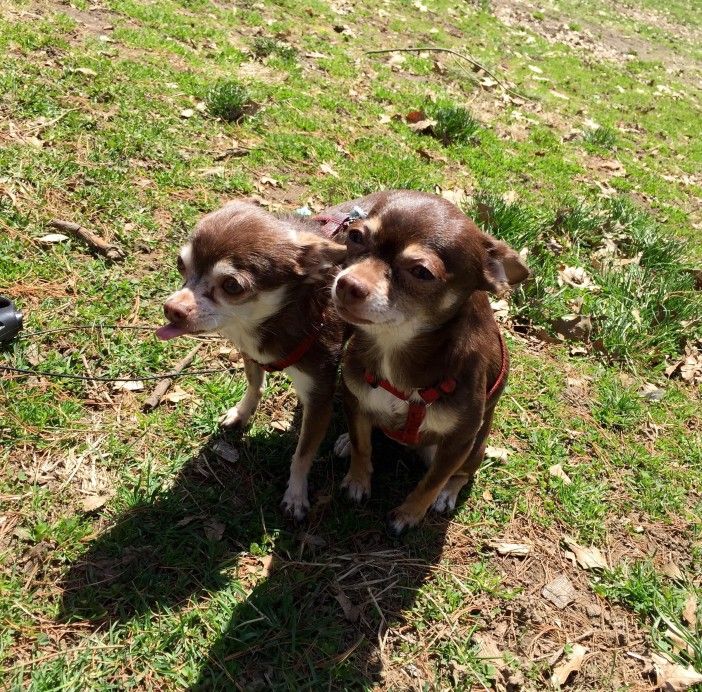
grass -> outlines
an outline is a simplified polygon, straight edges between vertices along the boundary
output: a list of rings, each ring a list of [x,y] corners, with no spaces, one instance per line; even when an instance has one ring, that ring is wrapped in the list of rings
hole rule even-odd
[[[110,0],[98,11],[77,0],[70,4],[0,5],[0,120],[0,287],[26,314],[27,330],[79,324],[160,324],[162,299],[179,283],[173,254],[200,216],[233,196],[255,196],[271,209],[318,208],[389,186],[455,194],[480,226],[525,252],[534,277],[512,296],[506,332],[512,357],[509,390],[501,401],[490,445],[506,450],[506,458],[486,458],[472,489],[451,519],[433,516],[399,542],[385,535],[381,518],[421,477],[421,464],[379,436],[372,500],[360,508],[349,506],[338,489],[346,464],[332,455],[332,441],[344,426],[339,407],[312,474],[312,516],[305,527],[287,526],[278,509],[296,436],[295,399],[284,376],[270,377],[262,406],[245,436],[221,435],[217,417],[244,393],[241,371],[178,380],[181,398],[145,415],[140,406],[149,389],[131,392],[91,383],[0,376],[0,676],[7,689],[192,689],[453,688],[505,684],[504,669],[540,690],[552,676],[551,656],[591,628],[588,659],[570,683],[577,690],[648,685],[643,664],[621,655],[617,632],[631,632],[630,649],[645,657],[656,649],[700,668],[700,632],[681,619],[681,605],[700,588],[694,576],[675,582],[664,576],[665,563],[673,560],[687,576],[700,573],[702,453],[699,385],[665,378],[666,367],[699,347],[701,297],[688,270],[699,266],[702,146],[695,130],[700,90],[687,78],[699,68],[699,46],[684,29],[700,24],[686,3],[643,0],[616,12],[599,0],[571,2],[503,24],[503,8],[429,0],[421,7],[393,0],[382,9],[321,2],[236,3]],[[0,362],[72,373],[141,376],[170,369],[190,346],[130,331],[89,330],[18,342],[0,350]],[[364,49],[406,45],[411,35],[419,42],[465,50],[530,100],[479,82],[485,76],[442,54],[408,54],[404,63],[363,54]],[[43,244],[50,218],[80,222],[126,250],[127,260],[114,264],[88,254],[78,241]],[[563,550],[563,536],[601,548],[612,569],[594,575],[571,564]],[[589,341],[551,343],[556,320],[574,312],[591,318]],[[567,575],[579,596],[558,612],[540,595],[542,586],[559,572]],[[602,29],[598,41],[581,49],[549,34],[557,20],[586,40],[593,21]],[[206,342],[192,367],[227,368],[226,343]],[[433,139],[411,131],[403,119],[420,108],[436,121]],[[528,558],[500,557],[488,544],[495,539],[532,545]],[[582,268],[595,290],[558,282],[565,266]],[[662,401],[649,401],[639,394],[646,381],[664,389]],[[494,636],[502,660],[486,659],[481,637]],[[640,37],[637,58],[604,51],[631,48],[623,34]],[[222,441],[237,448],[240,460],[228,463],[216,450]],[[691,654],[675,647],[668,629],[689,642]],[[99,496],[105,504],[85,512],[83,501]],[[590,618],[586,607],[597,605],[608,617]],[[559,464],[570,483],[550,470]]]
[[[206,105],[207,109],[214,117],[218,117],[227,122],[236,122],[242,119],[246,113],[246,109],[250,104],[250,96],[245,86],[235,81],[229,80],[216,83],[208,92],[206,99]]]

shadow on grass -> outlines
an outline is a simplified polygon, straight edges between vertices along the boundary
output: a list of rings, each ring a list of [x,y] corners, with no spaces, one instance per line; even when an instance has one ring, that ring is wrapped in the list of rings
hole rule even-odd
[[[388,626],[400,623],[402,610],[412,607],[418,588],[426,581],[441,556],[448,520],[432,516],[402,540],[393,539],[385,532],[384,514],[400,502],[425,470],[418,461],[380,435],[375,441],[376,470],[373,485],[374,498],[359,508],[344,500],[337,486],[348,461],[333,460],[324,447],[311,476],[313,506],[307,523],[302,528],[286,524],[278,507],[287,477],[287,463],[295,441],[294,434],[259,434],[236,443],[243,453],[237,463],[226,463],[211,451],[218,438],[211,439],[201,452],[185,464],[168,489],[127,511],[110,529],[96,539],[65,575],[62,620],[92,622],[97,628],[135,619],[142,615],[191,607],[224,589],[233,594],[229,624],[207,625],[221,628],[221,635],[199,661],[199,679],[190,689],[349,688],[369,685],[380,678],[384,660],[380,643]],[[272,555],[272,560],[255,558],[256,553]]]

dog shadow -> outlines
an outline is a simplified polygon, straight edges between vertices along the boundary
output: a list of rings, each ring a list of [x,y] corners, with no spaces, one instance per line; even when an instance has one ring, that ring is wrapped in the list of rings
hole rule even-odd
[[[217,600],[218,618],[225,609],[229,619],[200,662],[199,680],[189,689],[360,688],[382,680],[390,627],[396,629],[440,559],[449,519],[429,515],[422,525],[399,540],[388,535],[384,525],[385,512],[399,504],[425,471],[420,461],[379,434],[374,440],[373,498],[360,507],[345,500],[338,486],[349,461],[333,459],[330,434],[310,477],[312,509],[303,526],[288,524],[279,508],[296,435],[291,431],[281,434],[260,432],[239,439],[228,434],[215,436],[184,465],[169,487],[127,510],[108,531],[97,537],[64,574],[60,619],[100,629],[137,620],[141,615],[187,609],[227,593],[233,596]],[[241,457],[233,462],[221,457],[222,442],[238,449]],[[204,614],[198,626],[206,628]]]

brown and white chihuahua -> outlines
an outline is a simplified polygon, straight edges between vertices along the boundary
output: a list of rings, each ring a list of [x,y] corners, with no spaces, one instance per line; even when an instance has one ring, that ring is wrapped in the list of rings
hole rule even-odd
[[[355,327],[342,360],[343,399],[349,430],[351,457],[350,469],[342,484],[351,498],[358,501],[370,495],[371,463],[371,427],[379,426],[392,438],[417,448],[428,464],[428,471],[415,489],[388,515],[389,527],[397,534],[419,522],[430,507],[440,512],[454,509],[460,489],[471,479],[483,457],[495,405],[506,383],[508,354],[485,292],[500,293],[525,279],[529,273],[518,254],[507,245],[481,232],[456,206],[437,196],[410,191],[389,191],[378,196],[367,217],[353,222],[346,230],[347,253],[346,268],[336,276],[331,294],[340,316]],[[345,445],[341,436],[338,451]]]
[[[156,331],[160,339],[169,339],[185,334],[216,332],[230,340],[242,353],[248,386],[241,401],[222,416],[220,422],[224,427],[245,426],[258,406],[264,387],[266,371],[284,370],[292,380],[303,409],[301,434],[292,459],[289,481],[282,505],[288,514],[298,520],[303,519],[309,507],[307,477],[317,451],[329,424],[345,327],[331,304],[331,283],[347,251],[343,242],[346,227],[356,205],[366,210],[373,204],[374,196],[337,206],[313,220],[292,215],[278,217],[251,203],[237,201],[203,217],[196,226],[191,238],[180,250],[177,264],[185,284],[167,299],[163,309],[169,324]]]

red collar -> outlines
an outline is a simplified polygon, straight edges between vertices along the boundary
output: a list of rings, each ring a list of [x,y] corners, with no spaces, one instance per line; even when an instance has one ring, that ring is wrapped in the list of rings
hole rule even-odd
[[[322,321],[316,325],[311,333],[302,341],[298,345],[293,351],[283,358],[268,364],[264,364],[254,360],[261,368],[267,372],[272,372],[281,371],[297,363],[308,351],[316,341],[323,326]]]
[[[437,386],[416,390],[422,401],[418,402],[409,400],[413,393],[408,394],[396,388],[387,380],[380,380],[367,371],[363,374],[365,381],[372,387],[381,387],[396,397],[409,403],[407,416],[404,427],[399,430],[382,429],[387,436],[396,441],[407,445],[418,445],[420,441],[419,429],[426,416],[426,408],[444,395],[451,395],[458,384],[454,378],[448,378],[440,382]],[[499,335],[501,354],[501,368],[496,380],[487,392],[486,397],[488,401],[504,386],[509,363],[507,349],[501,331]]]

